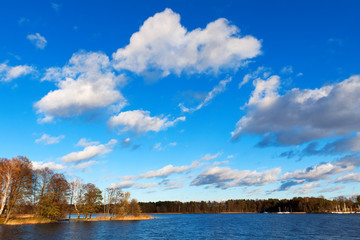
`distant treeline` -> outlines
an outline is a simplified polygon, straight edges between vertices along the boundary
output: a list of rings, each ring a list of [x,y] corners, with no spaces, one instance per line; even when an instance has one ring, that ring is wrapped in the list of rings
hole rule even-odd
[[[251,212],[255,213],[270,212],[295,212],[318,213],[328,213],[340,209],[352,209],[352,211],[359,211],[360,195],[352,198],[339,197],[333,200],[328,200],[321,197],[296,197],[292,199],[281,199],[253,200],[249,199],[233,200],[229,200],[220,202],[212,201],[203,201],[199,202],[193,201],[189,202],[171,201],[147,202],[139,202],[142,212],[147,213],[218,213],[235,212],[246,213]]]

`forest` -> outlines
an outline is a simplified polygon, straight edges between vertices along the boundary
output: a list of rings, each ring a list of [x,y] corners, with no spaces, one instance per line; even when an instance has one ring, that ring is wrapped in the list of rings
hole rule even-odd
[[[34,169],[30,160],[25,157],[17,157],[12,159],[0,158],[0,210],[1,222],[5,224],[13,217],[19,216],[21,214],[27,214],[51,220],[58,220],[66,217],[70,218],[72,214],[88,219],[95,213],[102,213],[107,216],[119,217],[129,215],[139,215],[141,210],[136,199],[130,200],[130,193],[125,193],[119,188],[108,188],[102,191],[92,183],[85,183],[76,177],[66,178],[64,174],[56,173],[48,168],[38,169]]]
[[[142,212],[147,213],[236,213],[261,213],[265,212],[272,213],[282,212],[315,213],[330,213],[338,210],[343,212],[346,208],[350,212],[360,212],[359,206],[360,202],[360,195],[354,197],[348,198],[341,196],[331,200],[326,199],[322,197],[297,197],[290,199],[275,199],[257,200],[249,199],[229,200],[220,202],[214,201],[202,201],[198,202],[192,201],[188,202],[170,201],[148,202],[139,202]]]

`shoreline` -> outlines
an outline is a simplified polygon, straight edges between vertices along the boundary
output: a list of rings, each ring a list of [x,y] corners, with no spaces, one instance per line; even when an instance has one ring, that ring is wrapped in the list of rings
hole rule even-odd
[[[50,223],[69,222],[87,222],[108,221],[134,221],[147,220],[156,219],[156,217],[144,214],[137,216],[112,217],[95,217],[88,219],[82,219],[84,218],[76,219],[67,219],[51,220],[46,218],[38,217],[32,217],[24,218],[24,217],[8,219],[10,220],[5,224],[3,223],[4,219],[0,219],[0,225],[6,225],[10,226],[21,225],[33,225]]]
[[[210,213],[173,213],[169,212],[171,213],[145,213],[148,214],[159,215],[176,214],[280,214],[277,212],[269,212],[265,213],[253,212],[228,212]],[[310,214],[312,213],[300,212],[291,212],[287,214]],[[325,214],[329,214],[327,213],[322,213]],[[313,214],[317,214],[319,213],[315,213]]]

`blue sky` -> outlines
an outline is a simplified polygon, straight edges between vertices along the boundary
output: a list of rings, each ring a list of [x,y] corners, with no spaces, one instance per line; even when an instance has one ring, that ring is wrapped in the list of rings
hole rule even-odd
[[[49,167],[64,173],[71,179],[77,175],[85,182],[92,182],[102,189],[111,186],[119,186],[141,201],[176,200],[219,200],[241,198],[290,198],[294,196],[323,196],[330,198],[341,195],[349,196],[359,193],[360,167],[360,60],[359,3],[355,1],[224,1],[135,1],[124,3],[116,1],[2,1],[0,9],[0,27],[2,34],[0,41],[0,157],[28,156],[36,168]]]

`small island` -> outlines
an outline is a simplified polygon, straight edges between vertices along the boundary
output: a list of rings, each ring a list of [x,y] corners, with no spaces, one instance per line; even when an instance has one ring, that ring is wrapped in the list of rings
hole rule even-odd
[[[57,173],[48,168],[35,168],[29,160],[25,157],[19,157],[10,159],[4,158],[0,159],[0,224],[9,225],[42,224],[63,221],[126,221],[147,220],[155,218],[153,216],[141,214],[141,209],[136,199],[130,199],[130,192],[124,192],[118,187],[110,187],[102,191],[92,183],[85,183],[75,176],[67,177],[61,173]]]

